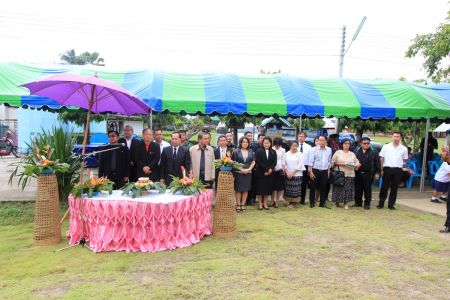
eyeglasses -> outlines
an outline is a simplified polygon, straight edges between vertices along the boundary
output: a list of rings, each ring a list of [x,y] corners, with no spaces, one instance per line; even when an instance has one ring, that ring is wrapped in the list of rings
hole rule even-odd
[[[365,145],[369,145],[371,143],[367,142],[363,142],[362,144]]]

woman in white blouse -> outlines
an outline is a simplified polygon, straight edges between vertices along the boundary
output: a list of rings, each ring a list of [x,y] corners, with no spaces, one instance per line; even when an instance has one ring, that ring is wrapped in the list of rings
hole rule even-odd
[[[300,202],[301,192],[301,186],[303,170],[305,170],[304,163],[304,158],[302,153],[298,149],[298,141],[292,141],[290,151],[286,152],[285,157],[285,175],[286,179],[285,184],[284,199],[289,202],[288,208],[293,208],[296,204]]]
[[[274,178],[274,185],[272,195],[273,207],[278,208],[281,196],[281,192],[285,189],[285,178],[284,174],[285,158],[286,150],[282,146],[282,139],[277,136],[274,140],[272,149],[276,151],[277,157],[277,162],[275,167]]]

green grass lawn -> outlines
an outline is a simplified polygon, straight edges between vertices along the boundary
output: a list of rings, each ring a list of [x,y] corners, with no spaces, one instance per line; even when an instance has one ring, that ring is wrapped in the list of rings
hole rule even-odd
[[[85,248],[77,247],[55,254],[54,250],[66,246],[67,241],[55,246],[41,247],[32,247],[32,209],[30,204],[0,204],[0,299],[42,299],[55,298],[78,299],[92,298],[107,299],[190,299],[338,299],[342,298],[385,299],[448,299],[450,287],[450,235],[437,233],[443,222],[442,217],[411,210],[400,206],[397,211],[352,209],[348,211],[334,208],[330,210],[302,207],[291,210],[284,208],[261,212],[251,208],[237,216],[238,237],[225,240],[208,236],[196,245],[186,248],[156,253],[93,253]]]
[[[383,145],[383,144],[390,143],[392,140],[391,136],[387,136],[377,135],[375,136],[373,136],[373,140]],[[439,138],[437,139],[438,143],[438,149],[433,151],[437,152],[435,153],[439,153],[441,152],[441,148],[445,143],[445,138]],[[412,142],[407,146],[413,147],[413,142]],[[419,146],[418,144],[417,146]]]

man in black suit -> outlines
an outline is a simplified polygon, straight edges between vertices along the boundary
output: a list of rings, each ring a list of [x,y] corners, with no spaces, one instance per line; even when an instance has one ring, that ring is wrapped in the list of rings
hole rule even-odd
[[[127,144],[126,145],[126,151],[129,164],[128,169],[129,167],[129,179],[132,183],[133,182],[137,181],[137,150],[141,142],[142,141],[140,141],[133,137],[133,127],[127,124],[124,128],[124,137],[119,139],[119,143]]]
[[[128,165],[128,157],[125,147],[118,146],[113,148],[113,150],[102,152],[100,156],[99,169],[98,171],[99,177],[105,176],[109,179],[114,182],[114,188],[119,189],[124,186],[124,183],[128,181],[129,172]],[[118,132],[113,130],[108,132],[109,144],[118,144]]]
[[[137,152],[137,173],[138,177],[149,177],[153,181],[160,181],[160,168],[158,165],[161,155],[160,146],[153,141],[153,131],[149,128],[143,129],[143,142],[139,146]]]
[[[179,132],[173,132],[171,136],[171,146],[164,148],[162,153],[160,166],[161,170],[161,183],[168,185],[172,182],[172,178],[170,175],[181,178],[183,176],[181,168],[182,166],[186,169],[186,174],[189,174],[190,168],[190,156],[189,152],[186,148],[181,145],[181,137]]]

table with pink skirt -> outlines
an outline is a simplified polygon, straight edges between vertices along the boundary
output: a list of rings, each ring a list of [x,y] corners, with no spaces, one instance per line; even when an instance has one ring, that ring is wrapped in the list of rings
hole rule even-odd
[[[70,215],[70,222],[67,234],[70,244],[74,245],[79,241],[82,235],[82,215],[84,219],[84,236],[90,247],[95,252],[117,251],[136,252],[153,252],[186,247],[198,243],[203,237],[212,234],[211,217],[211,209],[213,194],[213,190],[205,190],[202,194],[194,196],[174,195],[168,193],[162,194],[152,191],[147,195],[133,199],[129,197],[121,195],[122,191],[115,191],[110,195],[101,194],[91,198],[79,198],[69,197]]]

